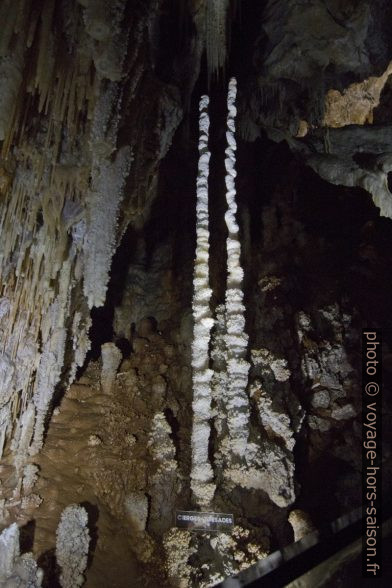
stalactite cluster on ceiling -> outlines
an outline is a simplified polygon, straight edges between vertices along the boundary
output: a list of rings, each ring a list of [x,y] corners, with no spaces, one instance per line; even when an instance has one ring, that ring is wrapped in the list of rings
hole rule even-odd
[[[1,279],[0,322],[2,348],[0,362],[0,455],[7,439],[12,439],[12,449],[21,455],[37,452],[42,444],[45,420],[56,385],[72,382],[78,367],[82,365],[90,345],[88,334],[91,323],[88,308],[104,304],[112,256],[119,238],[129,219],[122,215],[122,229],[117,228],[126,182],[132,162],[132,146],[139,138],[131,132],[126,140],[119,138],[122,113],[133,106],[137,89],[152,68],[148,51],[149,29],[160,2],[136,3],[130,19],[125,0],[108,3],[102,0],[57,2],[53,0],[38,2],[29,0],[5,1],[0,7],[2,30],[0,41],[0,137],[1,141],[0,180],[1,202],[0,223]],[[147,113],[154,133],[155,165],[168,149],[172,134],[180,119],[182,109],[174,91],[163,87]],[[164,121],[165,99],[173,111],[172,121]],[[135,174],[140,169],[145,151],[142,147],[135,163]],[[136,203],[136,212],[142,210],[148,195]],[[144,125],[146,121],[139,109],[138,115]]]
[[[103,95],[108,95],[111,87],[119,78],[126,47],[117,52],[116,38],[120,35],[124,3],[115,3],[112,29],[101,31],[103,25],[107,26],[107,15],[99,14],[93,23],[87,9],[77,5],[71,13],[66,2],[61,7],[52,0],[42,2],[3,2],[1,20],[6,25],[2,37],[0,70],[1,76],[0,86],[3,194],[1,217],[2,350],[1,361],[3,381],[1,402],[2,450],[5,436],[13,435],[13,449],[26,454],[35,427],[33,452],[41,446],[45,418],[54,389],[60,380],[67,343],[72,345],[74,357],[70,378],[82,363],[89,347],[88,334],[90,323],[87,314],[71,313],[73,290],[89,267],[83,252],[85,235],[95,230],[86,214],[92,200],[100,198],[90,187],[90,176],[93,172],[97,138],[108,147],[101,157],[108,160],[116,145],[115,104],[107,99],[105,112],[101,105]],[[20,414],[20,419],[14,431],[15,417]],[[96,39],[98,31],[102,32],[100,41]]]

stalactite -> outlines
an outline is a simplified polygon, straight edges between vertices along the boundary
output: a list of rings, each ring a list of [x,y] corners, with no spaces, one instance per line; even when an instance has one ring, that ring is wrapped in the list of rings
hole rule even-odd
[[[78,2],[47,0],[37,3],[28,0],[4,1],[0,7],[2,30],[0,37],[0,138],[2,142],[0,165],[0,298],[5,301],[0,312],[0,357],[8,358],[13,370],[9,386],[0,372],[0,452],[8,442],[19,465],[23,465],[23,457],[40,450],[44,426],[56,386],[67,386],[72,382],[89,349],[90,307],[104,304],[111,261],[118,237],[117,222],[123,197],[123,191],[131,160],[130,147],[119,148],[117,141],[122,95],[123,65],[127,53],[128,31],[124,18],[126,1],[85,0]],[[147,13],[132,21],[136,42],[127,65],[131,85],[141,78],[145,64],[140,51],[145,40],[144,31],[150,17]],[[66,348],[72,355],[70,365],[63,366]],[[165,146],[169,146],[168,133],[163,132]],[[47,326],[50,315],[53,319],[53,327]],[[59,46],[66,38],[66,50]]]
[[[215,486],[213,482],[213,472],[208,457],[208,447],[210,431],[209,419],[211,418],[211,380],[213,373],[209,368],[209,352],[210,332],[214,322],[211,315],[210,306],[210,300],[212,292],[209,283],[209,225],[208,202],[208,182],[210,153],[208,149],[209,122],[208,109],[209,98],[203,95],[200,102],[199,139],[199,158],[197,188],[196,221],[196,233],[197,237],[196,256],[193,282],[194,286],[193,309],[194,324],[192,350],[193,388],[193,401],[192,458],[191,487],[196,501],[200,504],[207,505],[213,497]]]
[[[67,300],[72,287],[74,252],[68,251],[67,231],[72,229],[74,221],[63,217],[62,210],[66,198],[75,203],[81,200],[82,174],[64,174],[64,169],[78,151],[76,136],[80,114],[75,105],[75,80],[86,88],[82,94],[86,97],[90,95],[91,76],[80,77],[75,74],[82,69],[82,51],[70,66],[66,65],[55,50],[56,37],[53,33],[54,0],[47,0],[39,7],[31,7],[28,2],[19,2],[16,16],[8,13],[5,19],[11,31],[17,33],[11,49],[4,48],[1,64],[5,67],[1,81],[7,91],[0,90],[0,120],[7,119],[3,131],[2,159],[11,172],[2,204],[0,241],[2,254],[0,271],[3,293],[7,292],[10,303],[8,312],[1,322],[0,328],[3,352],[12,359],[15,369],[9,389],[12,393],[8,402],[1,408],[2,418],[0,438],[8,438],[13,433],[11,448],[16,452],[18,462],[27,453],[34,421],[34,405],[37,411],[35,450],[41,445],[42,429],[53,392],[61,372],[67,334],[64,324],[65,301],[55,328],[48,328],[42,323],[44,317],[52,314],[58,289],[63,292],[62,299]],[[18,98],[20,84],[28,94],[25,101]],[[12,416],[17,408],[20,413],[19,421],[11,424]],[[25,52],[34,42],[37,48],[35,52]],[[63,135],[61,159],[59,159],[59,141]],[[90,108],[88,99],[81,105],[83,110]],[[9,150],[12,136],[15,145]],[[42,338],[42,350],[38,348]],[[35,124],[39,117],[40,125]]]
[[[108,4],[105,0],[87,0],[84,12],[84,20],[87,32],[92,38],[98,41],[103,41],[109,38],[111,32],[110,13],[110,8]]]
[[[117,0],[109,3],[104,0],[87,0],[84,12],[84,20],[87,33],[96,41],[93,50],[93,56],[94,62],[97,72],[100,77],[113,81],[118,81],[121,79],[124,59],[128,41],[127,35],[122,29],[121,24],[123,17],[126,3],[125,0]]]
[[[30,451],[33,455],[42,447],[45,421],[55,388],[59,381],[63,364],[66,339],[66,330],[64,326],[67,301],[62,302],[59,297],[50,307],[47,319],[50,323],[43,326],[48,329],[37,373],[36,386],[33,398],[36,410],[36,422],[34,432],[34,441]]]
[[[92,183],[92,187],[88,202],[88,209],[87,230],[84,247],[85,260],[84,265],[84,291],[90,308],[102,306],[105,300],[111,262],[115,249],[115,241],[118,216],[123,195],[123,190],[126,178],[128,174],[131,161],[131,152],[129,147],[124,147],[118,151],[113,162],[106,160],[100,161],[100,166],[95,168]]]
[[[236,94],[236,80],[232,78],[229,84],[227,103],[228,107],[227,126],[227,143],[225,163],[226,171],[226,199],[228,208],[225,214],[225,219],[228,231],[227,248],[228,277],[225,304],[225,317],[227,333],[225,338],[227,353],[227,364],[228,384],[226,389],[228,422],[231,449],[237,456],[244,457],[248,437],[249,403],[246,391],[250,364],[245,360],[247,350],[248,338],[245,332],[245,324],[242,283],[243,277],[243,271],[240,260],[241,250],[239,238],[239,228],[236,218],[237,210],[235,180],[236,175],[235,160],[236,142],[235,138]]]
[[[23,75],[22,73],[24,64],[23,59],[23,55],[19,46],[13,54],[4,57],[0,57],[0,141],[4,140],[8,134],[9,128],[13,120],[16,102]]]
[[[121,98],[117,84],[110,82],[101,87],[100,95],[97,101],[92,122],[89,143],[93,159],[91,187],[87,202],[87,217],[86,236],[84,240],[84,291],[90,307],[104,305],[111,261],[115,246],[115,240],[118,214],[123,195],[123,190],[126,178],[128,174],[132,158],[130,148],[126,146],[119,149],[113,161],[111,156],[116,147],[118,130],[119,110],[121,103]]]
[[[91,318],[89,316],[84,318],[81,312],[77,311],[74,315],[72,327],[72,345],[74,353],[74,360],[71,367],[68,381],[68,385],[70,385],[74,382],[77,371],[78,368],[82,366],[91,347],[91,342],[88,335],[92,324]]]
[[[12,382],[15,370],[15,365],[7,354],[0,354],[0,389],[1,393],[0,398],[0,457],[2,456],[6,434],[11,425],[11,405],[10,401],[14,392]]]
[[[208,69],[210,77],[215,76],[225,67],[227,55],[227,44],[228,38],[227,26],[229,19],[230,0],[206,0],[206,48]]]

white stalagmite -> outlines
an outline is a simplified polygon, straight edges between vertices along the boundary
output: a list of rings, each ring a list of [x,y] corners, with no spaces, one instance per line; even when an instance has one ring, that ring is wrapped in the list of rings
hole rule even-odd
[[[193,311],[194,325],[192,349],[193,389],[193,405],[192,455],[191,488],[197,503],[201,506],[207,506],[212,499],[215,489],[213,481],[213,472],[208,456],[208,450],[210,431],[209,419],[211,418],[211,380],[213,373],[209,368],[209,354],[210,332],[214,323],[210,309],[210,300],[212,292],[209,283],[209,226],[208,203],[208,182],[210,153],[208,149],[209,118],[208,113],[209,98],[203,95],[200,101],[199,140],[199,159],[197,185],[196,225],[197,245],[193,285],[194,283]]]
[[[106,394],[110,394],[112,391],[115,383],[117,371],[122,359],[122,354],[119,348],[113,342],[107,342],[101,346],[102,367],[101,374],[101,385],[102,391]]]
[[[43,579],[43,571],[38,567],[31,553],[20,554],[20,537],[19,528],[15,522],[8,527],[4,529],[0,535],[0,586],[11,588],[16,587],[41,588]]]
[[[76,588],[82,586],[85,580],[84,576],[87,566],[88,554],[90,539],[88,528],[88,514],[84,507],[76,504],[71,504],[63,510],[56,534],[56,556],[57,562],[61,570],[60,581],[62,588]]]
[[[226,199],[228,208],[225,214],[225,219],[228,231],[227,244],[227,253],[228,275],[225,304],[226,308],[226,338],[228,383],[226,393],[227,400],[226,405],[228,417],[227,423],[229,431],[231,451],[242,458],[245,454],[248,437],[249,404],[246,392],[250,364],[245,359],[248,342],[248,337],[245,332],[245,323],[242,285],[243,273],[240,260],[241,250],[239,238],[239,228],[236,218],[237,210],[235,180],[236,175],[235,164],[236,141],[235,136],[236,96],[237,90],[236,79],[232,78],[229,83],[227,103],[228,107],[227,126],[227,143],[225,163],[226,171]]]

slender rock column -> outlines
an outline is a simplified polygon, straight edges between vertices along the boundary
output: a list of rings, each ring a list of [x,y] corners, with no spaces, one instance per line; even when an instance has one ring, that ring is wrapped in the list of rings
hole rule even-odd
[[[209,118],[208,113],[209,97],[203,95],[200,101],[199,137],[199,159],[197,185],[196,228],[197,244],[193,283],[194,287],[193,308],[194,327],[192,348],[193,412],[191,486],[195,501],[201,506],[208,506],[215,492],[215,485],[213,481],[213,471],[208,456],[208,449],[210,433],[211,403],[211,380],[213,373],[209,366],[209,356],[210,334],[214,322],[211,314],[210,303],[212,291],[209,284],[209,225],[208,202],[208,181],[210,153],[208,149]]]
[[[225,221],[228,229],[227,246],[227,255],[228,273],[225,304],[226,335],[227,365],[228,382],[226,392],[226,403],[230,441],[230,449],[232,453],[242,458],[245,454],[248,439],[249,403],[246,390],[250,365],[245,359],[248,342],[248,337],[245,332],[245,308],[243,302],[243,292],[242,288],[243,272],[240,261],[241,249],[239,237],[239,228],[236,216],[237,209],[235,180],[236,174],[235,166],[236,162],[235,118],[237,112],[235,104],[237,90],[236,79],[232,77],[229,83],[227,104],[228,108],[227,125],[227,147],[225,151],[226,183],[226,199],[228,208],[225,214]]]

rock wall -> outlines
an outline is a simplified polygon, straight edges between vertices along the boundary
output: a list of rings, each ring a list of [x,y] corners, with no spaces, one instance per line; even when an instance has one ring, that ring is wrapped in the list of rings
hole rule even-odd
[[[251,564],[310,529],[360,504],[360,327],[392,327],[389,299],[391,282],[391,195],[388,185],[392,148],[388,109],[391,102],[390,64],[392,55],[386,24],[391,8],[387,2],[285,1],[204,2],[71,0],[5,1],[0,8],[0,131],[0,454],[0,529],[4,529],[16,558],[9,560],[9,573],[26,565],[42,580],[29,551],[43,571],[43,586],[58,586],[60,575],[55,562],[56,530],[65,507],[77,503],[86,509],[91,540],[86,571],[87,585],[98,586],[172,586],[209,586]],[[226,284],[224,157],[227,80],[222,67],[238,78],[237,197],[244,281],[245,329],[249,342],[246,359],[251,364],[246,395],[249,408],[249,438],[245,456],[227,473],[221,449],[228,437],[225,421],[225,368],[220,346],[225,329],[218,319],[212,332],[214,380],[208,451],[216,489],[211,509],[235,514],[233,534],[196,534],[174,528],[175,509],[197,509],[190,488],[192,413],[192,279],[196,241],[195,228],[198,104],[200,94],[210,93],[210,207],[212,309],[219,316]],[[391,340],[384,340],[386,379],[390,378]],[[14,523],[20,527],[21,556],[18,546]],[[390,408],[386,398],[385,422],[389,424]],[[386,446],[386,468],[391,459]]]

